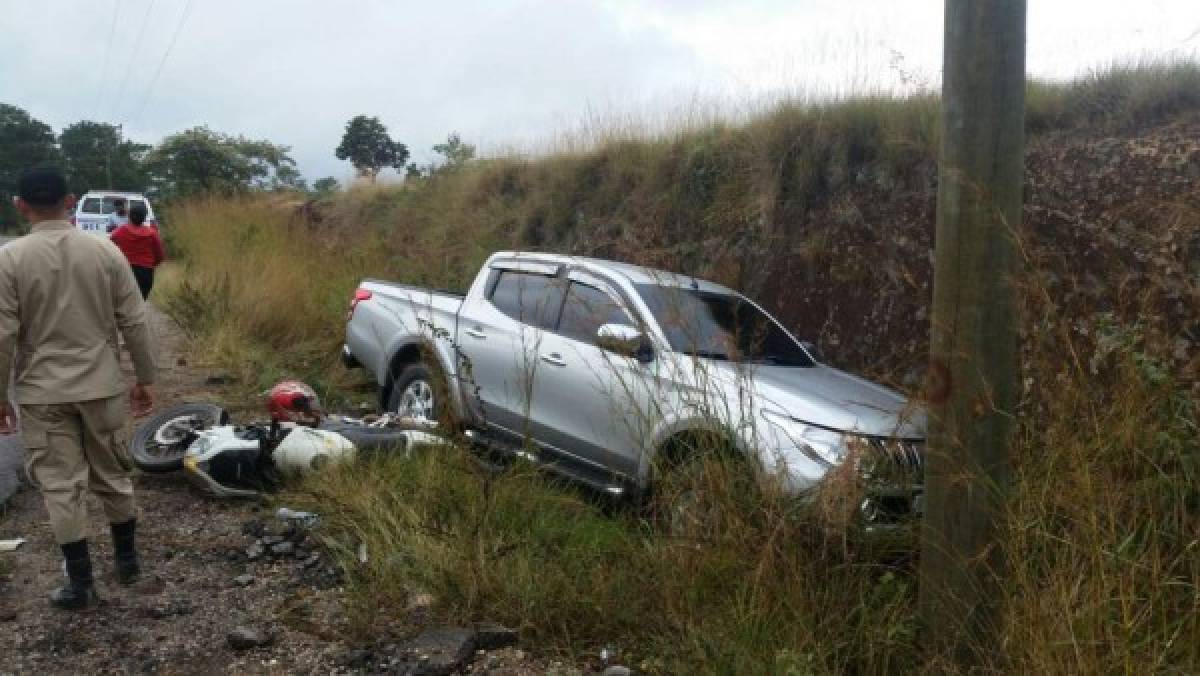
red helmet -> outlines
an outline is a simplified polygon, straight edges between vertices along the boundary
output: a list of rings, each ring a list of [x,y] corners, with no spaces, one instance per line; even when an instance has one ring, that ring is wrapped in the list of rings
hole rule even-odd
[[[276,422],[292,422],[314,426],[319,423],[322,415],[320,399],[314,390],[305,383],[294,380],[287,380],[279,383],[272,387],[268,394],[267,407],[272,420]]]

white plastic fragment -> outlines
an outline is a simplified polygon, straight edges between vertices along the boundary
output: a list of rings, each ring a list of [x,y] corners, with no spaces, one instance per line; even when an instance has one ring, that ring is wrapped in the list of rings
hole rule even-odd
[[[311,528],[317,524],[320,518],[318,514],[310,512],[298,510],[294,510],[287,507],[280,507],[276,513],[276,517],[282,521],[294,521],[307,528]]]

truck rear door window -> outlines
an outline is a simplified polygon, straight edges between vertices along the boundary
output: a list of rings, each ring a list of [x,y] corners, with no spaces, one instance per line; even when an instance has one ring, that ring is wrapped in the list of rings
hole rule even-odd
[[[536,274],[510,270],[502,270],[499,274],[490,298],[493,305],[504,314],[523,323],[543,329],[552,329],[558,324],[558,318],[565,294],[566,284],[562,279]]]
[[[101,202],[100,198],[85,198],[81,208],[82,213],[93,214],[101,214]]]

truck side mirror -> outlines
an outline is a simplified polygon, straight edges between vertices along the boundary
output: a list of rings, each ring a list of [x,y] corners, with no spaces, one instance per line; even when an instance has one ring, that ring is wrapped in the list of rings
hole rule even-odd
[[[646,363],[653,359],[653,350],[644,334],[636,328],[622,324],[604,324],[597,329],[596,344],[603,349],[636,359],[641,362]]]

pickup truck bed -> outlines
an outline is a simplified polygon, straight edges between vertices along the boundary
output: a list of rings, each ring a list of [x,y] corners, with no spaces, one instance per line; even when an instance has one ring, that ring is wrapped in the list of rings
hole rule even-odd
[[[389,361],[403,346],[420,344],[430,337],[430,326],[439,326],[453,332],[457,315],[465,297],[464,293],[447,290],[438,290],[368,278],[360,284],[359,291],[368,293],[370,302],[361,303],[354,309],[354,320],[347,325],[346,345],[349,353],[381,383],[386,383],[389,377]]]

